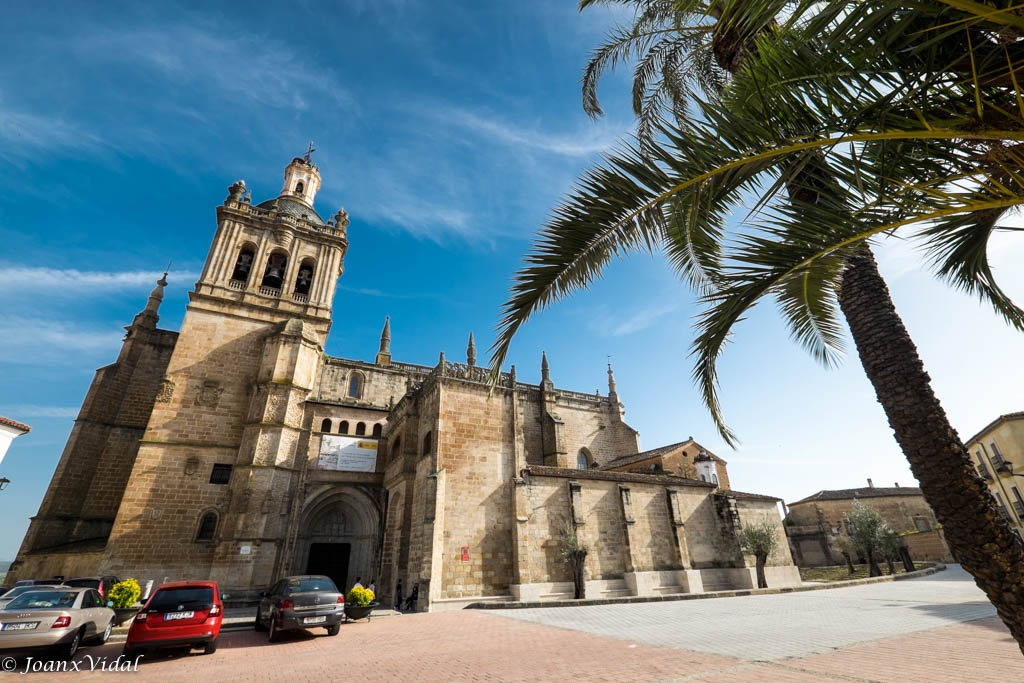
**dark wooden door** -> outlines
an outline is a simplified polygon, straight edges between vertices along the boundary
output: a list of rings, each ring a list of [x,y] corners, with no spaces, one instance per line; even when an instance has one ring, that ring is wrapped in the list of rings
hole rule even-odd
[[[341,592],[345,592],[349,586],[346,585],[351,544],[347,543],[313,543],[310,547],[309,557],[306,569],[306,574],[317,575],[325,575],[331,578]]]

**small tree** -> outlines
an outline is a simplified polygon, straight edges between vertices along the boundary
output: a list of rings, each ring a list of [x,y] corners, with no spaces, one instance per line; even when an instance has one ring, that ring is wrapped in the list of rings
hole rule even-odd
[[[835,539],[836,545],[846,561],[849,574],[852,575],[856,572],[852,557],[854,552],[849,538],[845,536],[840,536]]]
[[[574,599],[585,599],[585,560],[588,553],[588,547],[581,542],[572,523],[568,523],[561,531],[559,542],[559,547],[562,557],[570,566],[573,575],[574,591]]]
[[[764,519],[760,523],[744,525],[737,535],[737,539],[743,552],[755,555],[758,588],[768,588],[765,576],[765,567],[767,560],[774,552],[778,546],[778,527],[768,519]]]
[[[869,576],[874,577],[883,575],[876,559],[881,553],[882,535],[889,530],[886,522],[875,509],[855,500],[851,511],[847,514],[848,528],[852,549],[868,560],[869,568]]]
[[[895,560],[901,559],[900,552],[903,544],[899,534],[890,528],[886,528],[880,535],[880,550],[888,565],[889,574],[892,575],[896,573]]]

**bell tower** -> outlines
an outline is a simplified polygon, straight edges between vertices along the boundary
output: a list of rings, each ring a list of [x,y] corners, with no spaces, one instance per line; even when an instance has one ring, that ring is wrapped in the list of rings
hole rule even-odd
[[[283,526],[305,457],[307,433],[303,421],[305,402],[315,389],[331,319],[331,306],[347,249],[348,216],[343,209],[325,222],[313,207],[321,183],[320,172],[310,159],[311,150],[285,167],[284,184],[279,196],[254,205],[243,181],[234,182],[223,205],[217,207],[217,227],[202,273],[192,292],[180,332],[159,388],[104,554],[104,569],[147,576],[215,579],[226,587],[266,585],[280,562],[278,545],[264,540],[283,537]],[[149,539],[161,539],[156,548]]]
[[[312,149],[303,157],[296,157],[284,169],[284,185],[278,197],[253,206],[244,181],[234,182],[224,203],[217,208],[218,227],[201,276],[191,296],[191,308],[213,308],[276,322],[293,318],[308,320],[323,337],[330,327],[331,305],[347,248],[348,215],[342,208],[326,223],[312,206],[321,184],[319,169],[309,160]]]

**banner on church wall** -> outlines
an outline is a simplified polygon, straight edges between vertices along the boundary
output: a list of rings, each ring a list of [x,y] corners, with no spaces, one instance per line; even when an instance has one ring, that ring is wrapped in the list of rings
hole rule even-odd
[[[324,435],[321,440],[321,446],[319,455],[318,468],[328,470],[363,472],[374,472],[376,468],[376,463],[378,440],[356,437]]]

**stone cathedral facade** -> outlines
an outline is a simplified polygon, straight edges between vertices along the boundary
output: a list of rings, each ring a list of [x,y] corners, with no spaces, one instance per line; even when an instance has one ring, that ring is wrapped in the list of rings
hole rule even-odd
[[[558,599],[572,594],[571,573],[558,551],[560,534],[573,530],[589,548],[586,571],[588,597],[664,594],[756,586],[752,557],[742,554],[735,536],[742,524],[767,517],[778,523],[781,549],[768,563],[769,586],[798,584],[773,497],[731,491],[725,462],[691,439],[641,453],[637,432],[626,423],[610,366],[607,396],[556,389],[545,357],[539,386],[517,381],[514,366],[493,385],[477,362],[471,334],[465,362],[451,362],[442,355],[433,367],[393,360],[388,319],[373,363],[324,355],[335,291],[348,248],[348,216],[343,210],[325,222],[313,207],[322,178],[307,154],[286,166],[282,194],[254,206],[240,180],[217,211],[217,232],[178,333],[156,327],[166,279],[159,280],[143,311],[133,319],[116,362],[97,371],[38,513],[33,519],[8,579],[109,574],[146,580],[213,579],[236,601],[248,600],[283,575],[325,573],[346,589],[358,577],[375,578],[380,599],[388,603],[400,578],[407,593],[418,584],[421,610],[451,609],[482,601]]]

